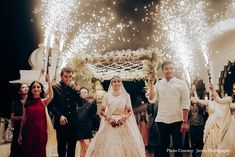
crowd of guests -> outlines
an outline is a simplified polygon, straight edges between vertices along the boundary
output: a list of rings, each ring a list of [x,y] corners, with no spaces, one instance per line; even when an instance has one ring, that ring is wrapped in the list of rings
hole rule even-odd
[[[10,157],[46,157],[48,148],[52,147],[52,145],[57,144],[57,150],[59,157],[71,156],[75,156],[75,152],[76,144],[78,140],[81,142],[81,156],[85,156],[86,146],[85,140],[89,140],[93,137],[92,134],[92,123],[93,123],[92,119],[97,118],[96,114],[97,108],[95,99],[89,100],[88,98],[89,90],[83,86],[79,92],[72,87],[71,84],[73,72],[70,67],[64,67],[61,71],[61,80],[58,84],[51,85],[50,77],[46,74],[46,79],[48,83],[48,89],[46,92],[42,83],[38,81],[33,81],[29,86],[26,84],[21,84],[18,90],[18,96],[12,104],[11,117],[14,123],[13,141],[12,140]],[[52,121],[53,119],[54,128],[50,128]],[[50,118],[48,112],[52,113]],[[51,142],[52,140],[56,140],[56,142]]]
[[[150,103],[147,110],[151,118],[149,122],[143,115],[137,125],[134,115],[129,95],[126,91],[119,76],[114,76],[110,81],[110,85],[108,91],[104,96],[101,106],[101,121],[94,138],[92,133],[94,117],[96,117],[97,107],[96,100],[88,97],[90,90],[84,87],[74,88],[71,85],[73,70],[69,67],[63,67],[60,74],[61,80],[59,83],[51,85],[49,74],[45,76],[48,84],[48,90],[44,91],[43,84],[37,81],[32,82],[30,86],[22,83],[18,91],[19,97],[13,102],[11,118],[14,122],[14,127],[13,140],[11,146],[11,157],[47,157],[47,148],[56,143],[59,157],[74,157],[77,140],[81,145],[80,157],[111,157],[118,156],[123,157],[146,156],[145,151],[145,147],[151,147],[155,157],[168,157],[172,153],[176,157],[182,157],[183,153],[192,153],[193,157],[223,157],[221,156],[235,157],[235,134],[232,132],[235,128],[235,119],[234,115],[235,105],[235,84],[233,84],[233,92],[231,97],[221,97],[212,84],[210,84],[211,95],[211,99],[205,100],[204,95],[205,87],[198,86],[199,82],[191,88],[191,94],[188,87],[184,81],[179,79],[174,76],[174,67],[172,61],[164,61],[162,67],[163,79],[156,82],[155,78],[153,74],[149,74],[148,78],[149,88],[147,96]],[[49,126],[52,121],[54,125],[54,129]],[[56,133],[54,137],[49,132]],[[51,116],[48,116],[48,111]]]
[[[26,157],[44,157],[48,156],[48,149],[57,144],[57,149],[58,157],[75,157],[76,142],[79,141],[81,145],[80,157],[84,157],[97,156],[108,157],[116,155],[121,156],[136,156],[145,157],[145,150],[144,143],[135,120],[129,94],[126,91],[119,76],[115,76],[111,79],[109,89],[107,93],[104,96],[101,107],[101,121],[100,126],[94,138],[93,137],[92,130],[98,126],[92,126],[97,110],[96,99],[88,99],[89,90],[84,87],[79,88],[79,91],[71,86],[73,72],[70,67],[63,67],[60,74],[61,81],[55,84],[51,84],[49,75],[46,75],[48,89],[46,92],[42,83],[38,81],[33,81],[30,85],[22,84],[19,90],[20,97],[14,103],[12,111],[12,120],[14,120],[14,140],[12,141],[11,152],[11,157],[21,156]],[[50,127],[53,120],[54,128]],[[50,118],[48,112],[52,115]]]
[[[157,116],[151,124],[150,133],[150,137],[155,137],[155,139],[159,139],[159,141],[155,140],[155,143],[150,140],[149,144],[153,146],[155,156],[166,157],[171,155],[169,154],[174,154],[174,156],[181,156],[185,153],[192,153],[192,157],[200,157],[198,156],[207,157],[235,157],[235,150],[234,133],[231,131],[235,129],[234,117],[235,101],[235,84],[231,87],[233,91],[230,96],[222,97],[219,91],[215,90],[214,86],[210,83],[211,99],[204,99],[205,91],[205,87],[201,86],[203,83],[202,79],[196,83],[197,84],[192,86],[190,95],[188,90],[182,82],[174,77],[173,62],[166,62],[166,66],[163,62],[162,69],[164,78],[153,85],[154,79],[153,75],[149,77],[150,87],[150,91],[148,94],[149,101],[157,104]],[[150,109],[150,114],[153,110],[153,115],[155,115],[154,108]],[[182,115],[182,119],[178,117]],[[155,127],[154,131],[151,129]]]

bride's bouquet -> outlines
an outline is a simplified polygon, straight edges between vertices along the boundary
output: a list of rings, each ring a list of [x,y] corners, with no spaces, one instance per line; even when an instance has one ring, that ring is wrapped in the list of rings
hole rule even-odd
[[[110,119],[108,120],[111,126],[113,127],[117,127],[123,125],[125,123],[126,119],[125,117],[122,117],[118,119],[114,118],[110,117],[112,118],[108,118]]]

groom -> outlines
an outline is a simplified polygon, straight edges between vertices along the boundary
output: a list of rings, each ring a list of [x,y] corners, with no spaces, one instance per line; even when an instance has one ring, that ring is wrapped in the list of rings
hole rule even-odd
[[[172,61],[165,61],[162,65],[162,71],[164,78],[157,82],[154,86],[154,78],[151,74],[148,79],[150,85],[149,98],[150,103],[158,102],[158,111],[157,116],[155,120],[159,128],[160,133],[161,151],[161,157],[169,157],[169,152],[171,152],[170,147],[170,135],[172,135],[173,147],[174,148],[173,152],[175,152],[175,157],[179,157],[182,156],[181,150],[182,144],[182,133],[189,131],[188,114],[189,108],[190,106],[189,91],[185,82],[176,78],[174,75],[174,69]]]
[[[77,105],[81,105],[82,99],[81,99],[79,94],[70,86],[70,84],[72,80],[73,70],[69,67],[65,67],[61,69],[60,77],[61,75],[61,80],[59,83],[52,86],[54,94],[54,97],[49,106],[49,110],[53,113],[55,117],[54,126],[56,130],[57,142],[57,149],[59,157],[75,157],[75,151],[77,139],[78,123],[78,119],[76,113],[76,109]]]

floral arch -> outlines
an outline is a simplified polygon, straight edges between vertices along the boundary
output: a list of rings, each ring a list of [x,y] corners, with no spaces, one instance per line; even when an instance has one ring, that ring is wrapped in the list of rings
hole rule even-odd
[[[158,49],[154,48],[150,48],[146,49],[129,50],[113,51],[103,54],[98,53],[94,54],[78,54],[72,57],[70,61],[69,65],[74,68],[75,72],[75,79],[91,80],[108,80],[112,78],[112,77],[116,75],[120,76],[124,80],[138,80],[142,79],[146,77],[147,73],[153,72],[153,73],[157,74],[157,70],[159,62],[161,62],[162,54]]]

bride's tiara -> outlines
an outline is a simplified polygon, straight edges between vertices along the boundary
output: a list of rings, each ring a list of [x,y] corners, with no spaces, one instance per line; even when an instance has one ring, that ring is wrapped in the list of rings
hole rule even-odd
[[[117,77],[121,79],[121,77],[117,75],[113,76],[110,80],[111,81],[115,78]]]

